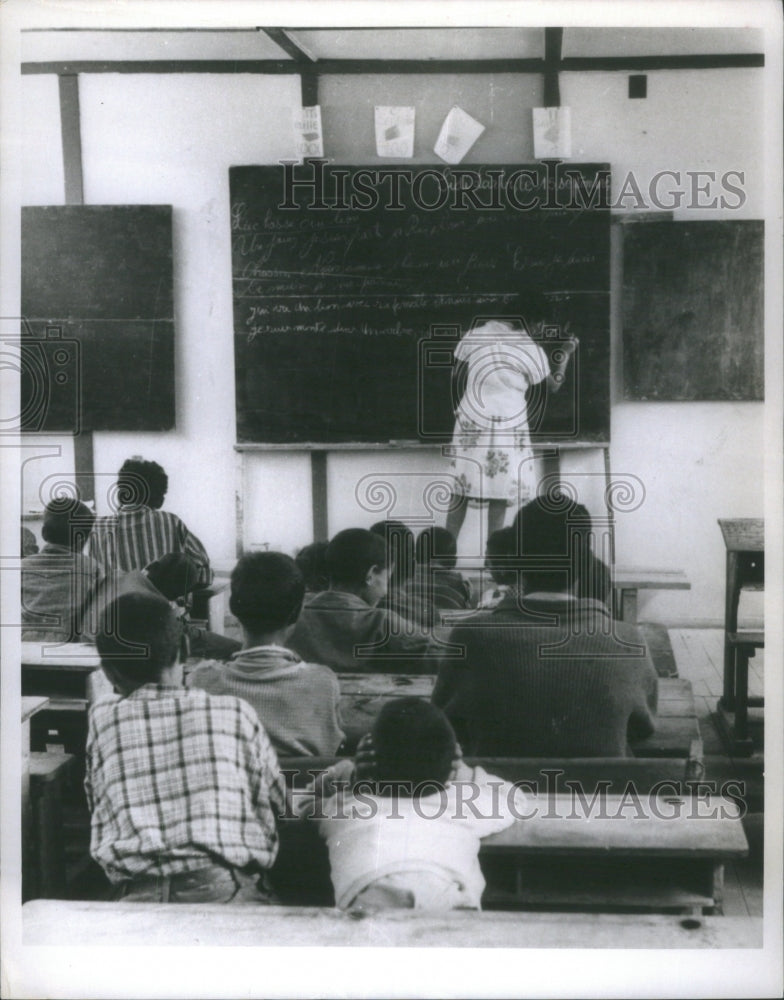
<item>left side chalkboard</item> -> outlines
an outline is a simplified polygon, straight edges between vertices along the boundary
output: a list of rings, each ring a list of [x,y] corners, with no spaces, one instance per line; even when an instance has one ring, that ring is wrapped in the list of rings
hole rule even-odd
[[[21,250],[21,429],[25,431],[164,430],[175,427],[172,206],[73,206],[23,207]]]

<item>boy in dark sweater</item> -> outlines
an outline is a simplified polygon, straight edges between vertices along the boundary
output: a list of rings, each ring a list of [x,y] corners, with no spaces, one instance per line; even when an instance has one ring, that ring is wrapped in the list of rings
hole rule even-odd
[[[465,659],[455,658],[444,663],[433,693],[433,702],[443,708],[452,721],[467,753],[493,756],[626,756],[631,741],[653,733],[657,699],[657,676],[642,637],[634,626],[612,620],[606,605],[593,598],[580,598],[581,544],[585,543],[582,523],[571,523],[569,505],[551,503],[544,497],[524,506],[519,515],[521,552],[518,570],[523,587],[514,587],[493,610],[478,613],[454,628],[449,640],[465,648]]]

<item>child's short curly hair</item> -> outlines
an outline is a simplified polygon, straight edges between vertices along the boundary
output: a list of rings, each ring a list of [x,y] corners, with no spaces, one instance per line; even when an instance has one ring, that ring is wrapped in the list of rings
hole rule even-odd
[[[398,794],[405,797],[416,797],[420,788],[423,793],[433,794],[433,785],[443,785],[449,780],[457,748],[455,733],[445,714],[431,703],[415,697],[404,697],[387,702],[377,717],[372,732],[373,747],[376,755],[375,777],[380,794]]]

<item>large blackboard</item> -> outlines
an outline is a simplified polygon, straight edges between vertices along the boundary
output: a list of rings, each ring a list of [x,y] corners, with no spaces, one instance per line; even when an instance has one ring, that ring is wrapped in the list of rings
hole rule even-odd
[[[764,223],[756,220],[701,221],[640,223],[624,227],[623,335],[625,396],[629,400],[762,400],[764,393],[763,255],[764,251]]]
[[[170,206],[50,206],[22,208],[22,429],[27,431],[164,430],[174,427],[174,337],[172,247],[172,211]]]
[[[472,168],[473,178],[443,166],[374,169],[326,167],[323,162],[287,168],[295,181],[319,179],[322,187],[286,185],[284,166],[236,167],[230,169],[237,420],[239,442],[315,443],[449,440],[455,418],[450,376],[453,349],[460,336],[479,318],[519,316],[522,290],[535,285],[548,293],[554,328],[544,345],[552,356],[567,323],[580,340],[580,350],[561,391],[548,400],[534,431],[538,440],[567,439],[590,442],[609,439],[609,168],[604,165],[542,164]],[[457,197],[454,189],[474,182],[475,198]]]

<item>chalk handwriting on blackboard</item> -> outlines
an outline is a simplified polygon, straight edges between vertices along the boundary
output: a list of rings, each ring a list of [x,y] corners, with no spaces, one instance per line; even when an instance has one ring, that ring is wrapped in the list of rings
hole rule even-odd
[[[576,364],[568,389],[553,397],[538,436],[606,440],[609,433],[609,212],[591,197],[608,168],[568,164],[571,180],[562,176],[553,164],[475,169],[467,172],[438,167],[384,169],[382,198],[367,193],[375,178],[364,168],[321,167],[318,184],[298,184],[284,197],[285,178],[302,179],[291,167],[237,167],[230,170],[238,436],[241,441],[277,442],[324,441],[448,440],[454,423],[449,369],[429,366],[427,344],[434,324],[452,329],[449,349],[478,317],[519,315],[522,293],[533,284],[551,295],[554,325],[570,323],[580,338],[582,369]],[[503,183],[515,177],[511,197],[543,207],[513,210]],[[363,191],[367,208],[352,202],[349,192]],[[445,206],[424,208],[447,190]],[[314,168],[306,163],[303,176],[312,180]]]

